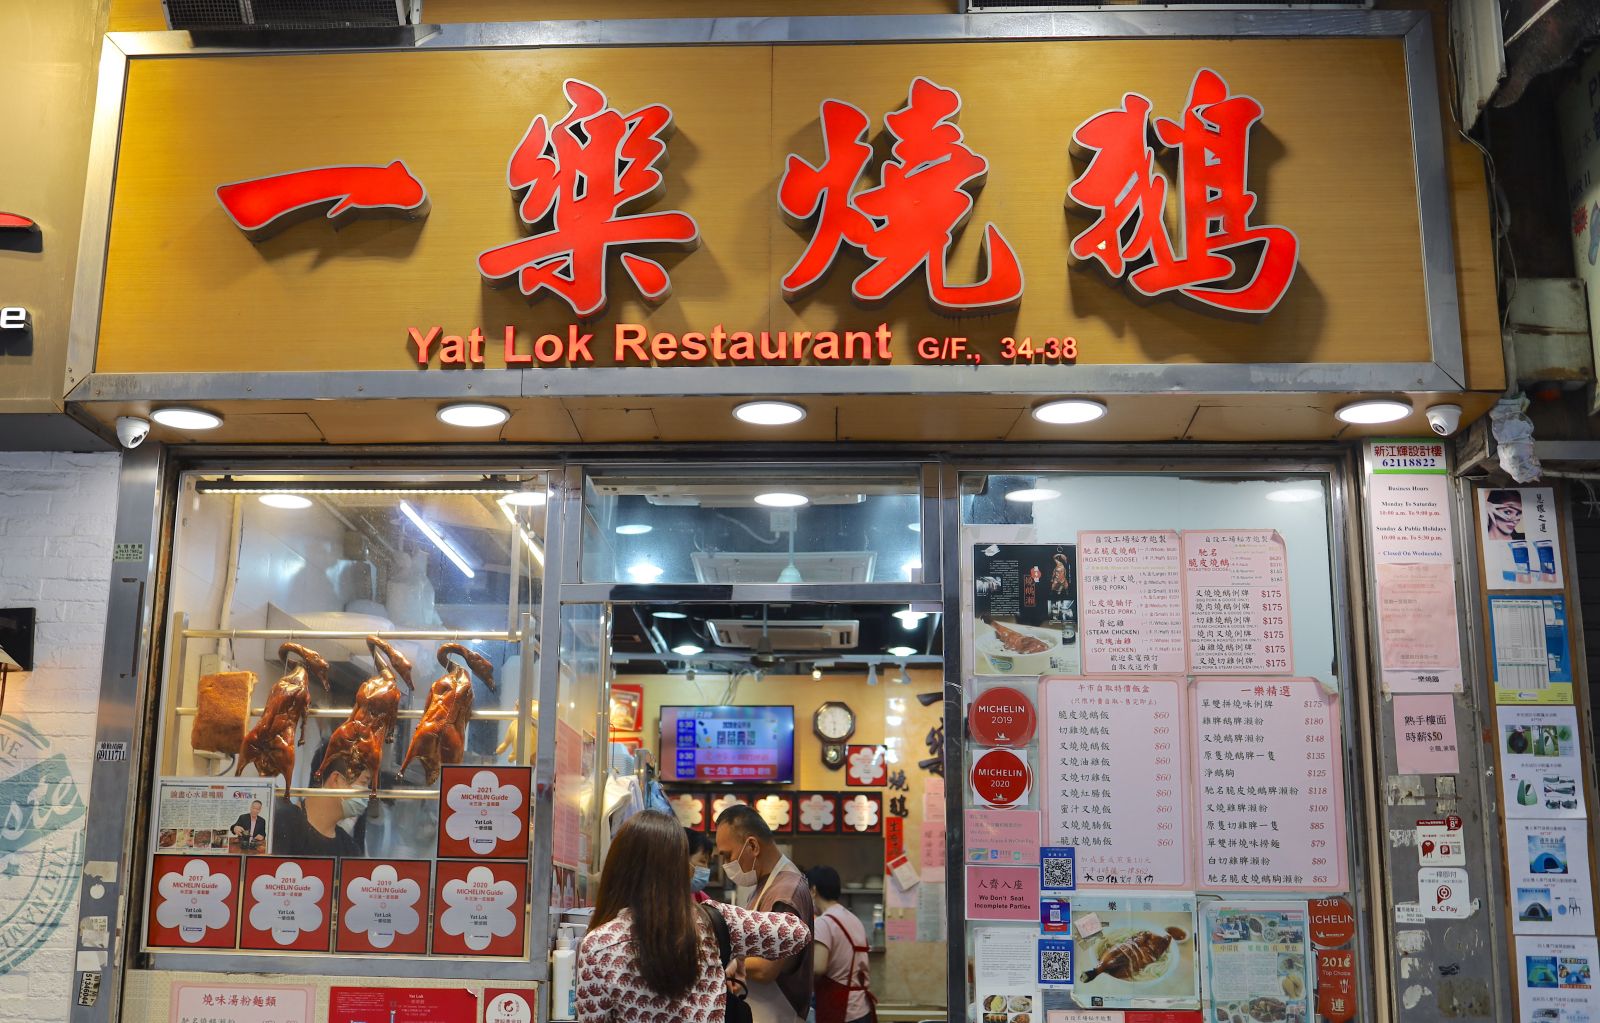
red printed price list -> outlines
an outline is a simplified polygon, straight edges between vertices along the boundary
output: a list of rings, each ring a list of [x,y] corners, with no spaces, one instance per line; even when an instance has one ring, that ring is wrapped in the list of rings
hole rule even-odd
[[[1189,882],[1186,734],[1181,680],[1156,678],[1113,681],[1052,677],[1041,680],[1046,730],[1041,742],[1041,772],[1044,776],[1047,845],[1076,847],[1078,888],[1185,888]]]
[[[1184,531],[1182,541],[1190,673],[1197,674],[1288,674],[1292,669],[1287,561],[1283,538],[1274,530]]]
[[[1315,680],[1199,680],[1194,682],[1194,759],[1199,798],[1199,888],[1230,890],[1342,890],[1345,886],[1344,808],[1340,759],[1338,703],[1326,697]]]
[[[1185,653],[1180,542],[1177,532],[1081,532],[1078,541],[1080,601],[1080,632],[1084,673],[1122,673],[1178,674],[1185,671]]]

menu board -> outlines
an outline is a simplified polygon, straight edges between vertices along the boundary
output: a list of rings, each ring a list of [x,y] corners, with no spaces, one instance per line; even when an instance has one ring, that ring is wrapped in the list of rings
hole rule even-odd
[[[1290,674],[1292,663],[1287,558],[1283,539],[1276,530],[1215,530],[1182,532],[1185,603],[1187,618],[1189,671],[1195,674]]]
[[[1194,682],[1193,752],[1199,801],[1199,888],[1221,890],[1343,890],[1345,886],[1344,819],[1338,705],[1311,679],[1262,680],[1201,679]]]
[[[1071,990],[1073,1001],[1083,1008],[1168,1009],[1199,1009],[1202,1003],[1199,989],[1195,898],[1168,895],[1135,897],[1109,893],[1075,895],[1070,903],[1074,928],[1081,936],[1077,942],[1077,979]]]
[[[1583,818],[1586,813],[1576,711],[1574,707],[1540,707],[1502,706],[1496,707],[1505,814],[1509,818]]]
[[[1187,833],[1187,757],[1182,686],[1180,679],[1099,680],[1052,677],[1040,680],[1046,719],[1040,754],[1044,786],[1047,845],[1075,847],[1079,888],[1185,888],[1190,882]]]
[[[1134,673],[1179,674],[1186,670],[1182,592],[1182,556],[1178,533],[1170,531],[1155,532],[1079,532],[1078,540],[1080,601],[1079,610],[1083,670],[1087,673]]]

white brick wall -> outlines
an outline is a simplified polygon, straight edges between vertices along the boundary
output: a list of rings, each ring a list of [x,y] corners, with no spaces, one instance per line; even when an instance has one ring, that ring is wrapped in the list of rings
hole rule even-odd
[[[0,453],[0,607],[37,607],[36,671],[11,675],[0,720],[0,817],[30,794],[28,784],[7,785],[5,781],[58,754],[64,756],[82,800],[88,799],[111,564],[119,458],[118,454]],[[37,834],[0,849],[0,967],[0,1017],[15,1023],[56,1023],[67,1019],[73,973],[81,839],[86,819],[68,805],[54,808],[69,824],[45,822]],[[69,875],[61,864],[73,864]]]

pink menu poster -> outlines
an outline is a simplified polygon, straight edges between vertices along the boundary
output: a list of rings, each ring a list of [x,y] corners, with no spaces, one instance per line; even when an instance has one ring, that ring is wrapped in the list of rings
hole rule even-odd
[[[1193,685],[1194,760],[1199,809],[1199,889],[1204,890],[1251,890],[1342,891],[1347,887],[1339,715],[1339,705],[1312,679],[1198,679]]]
[[[1448,477],[1433,475],[1372,475],[1368,481],[1368,506],[1375,574],[1375,590],[1383,687],[1390,692],[1455,692],[1463,688],[1458,637],[1454,628],[1440,628],[1437,623],[1457,621],[1456,588]]]
[[[556,773],[557,779],[552,830],[552,860],[572,866],[581,866],[580,836],[582,832],[579,807],[585,788],[582,767],[582,737],[576,728],[558,719],[556,723]]]
[[[1182,532],[1189,670],[1194,674],[1288,674],[1292,668],[1287,560],[1283,539],[1276,530],[1214,530]]]
[[[1043,779],[1046,845],[1076,848],[1077,888],[1187,888],[1191,886],[1188,834],[1187,733],[1182,679],[1146,678],[1113,681],[1052,676],[1040,679],[1044,716],[1039,769]]]
[[[1182,593],[1182,558],[1178,533],[1168,532],[1080,532],[1078,538],[1079,628],[1084,674],[1127,673],[1180,674],[1186,670]]]

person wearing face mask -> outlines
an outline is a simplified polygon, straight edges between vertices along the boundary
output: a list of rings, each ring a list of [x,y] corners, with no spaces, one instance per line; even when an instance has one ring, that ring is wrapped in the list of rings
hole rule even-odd
[[[691,873],[691,891],[696,902],[712,901],[706,891],[710,881],[710,868],[715,852],[715,847],[711,839],[704,834],[686,828],[685,833],[688,844]]]
[[[365,817],[371,799],[366,793],[371,775],[366,771],[356,773],[352,764],[342,757],[334,757],[318,787],[334,790],[347,789],[363,789],[359,796],[325,795],[307,795],[298,804],[280,796],[275,803],[272,849],[274,856],[329,856],[358,857],[364,855]],[[328,749],[325,743],[312,758],[310,776],[315,780]],[[347,820],[351,821],[350,831],[340,824]]]
[[[771,831],[759,814],[748,805],[734,804],[717,817],[715,840],[718,859],[727,878],[740,889],[738,899],[746,908],[763,912],[785,913],[799,919],[809,931],[815,919],[809,885],[804,874],[776,846]],[[804,952],[775,961],[751,955],[741,962],[753,1023],[796,1023],[806,1018],[813,994],[813,970],[810,956]],[[730,964],[729,975],[735,978],[738,962]]]

